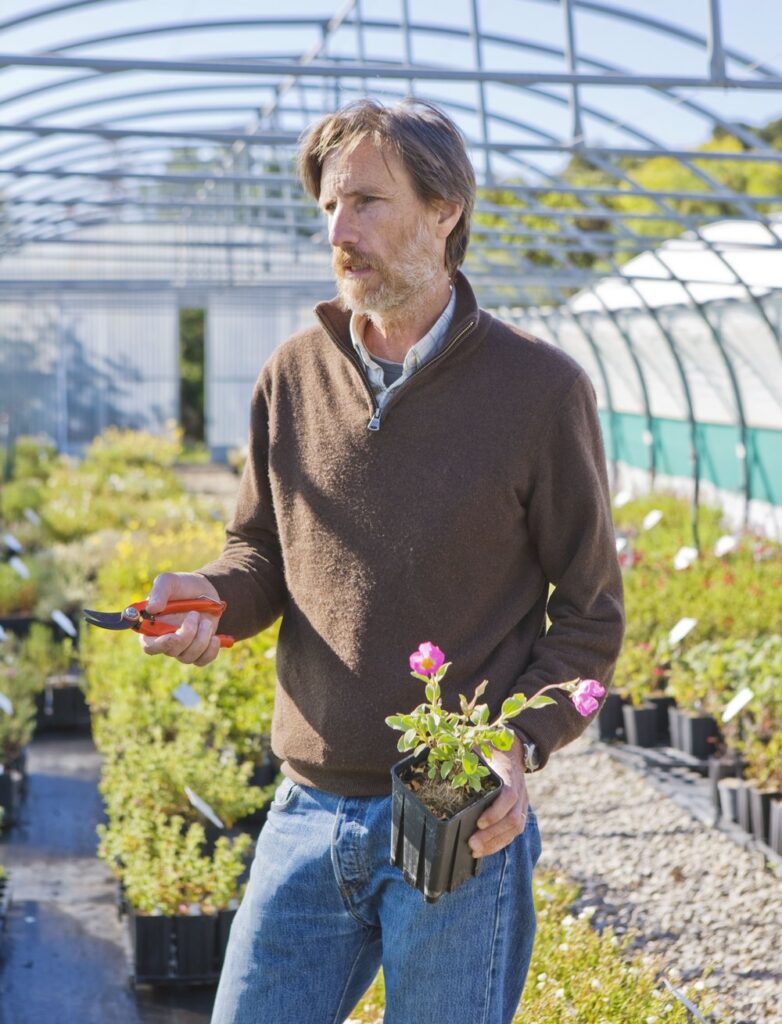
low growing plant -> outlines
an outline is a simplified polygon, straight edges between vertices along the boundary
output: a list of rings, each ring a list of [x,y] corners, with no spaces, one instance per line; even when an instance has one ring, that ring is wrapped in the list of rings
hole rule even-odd
[[[599,708],[599,700],[605,693],[604,687],[595,680],[576,680],[545,686],[531,698],[519,692],[503,701],[499,715],[492,722],[489,706],[477,702],[488,686],[487,679],[477,686],[471,701],[460,694],[461,713],[446,711],[442,705],[441,682],[450,665],[439,648],[427,641],[410,656],[411,676],[425,683],[426,702],[418,705],[411,713],[387,717],[386,722],[390,727],[403,732],[397,747],[402,752],[413,751],[418,755],[428,750],[426,773],[429,779],[446,783],[454,790],[481,792],[483,779],[490,775],[489,768],[479,760],[476,748],[486,757],[490,757],[493,747],[499,750],[510,750],[515,734],[505,724],[524,710],[537,709],[556,702],[545,692],[556,688],[568,692],[578,712],[587,717]]]

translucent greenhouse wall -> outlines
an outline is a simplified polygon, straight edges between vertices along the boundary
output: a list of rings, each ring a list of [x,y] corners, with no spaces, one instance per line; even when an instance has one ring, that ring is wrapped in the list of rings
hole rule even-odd
[[[587,369],[597,392],[607,457],[612,468],[614,486],[665,485],[684,493],[693,492],[697,458],[697,473],[702,495],[720,502],[738,526],[745,520],[769,533],[782,533],[782,396],[779,379],[782,296],[778,292],[757,302],[721,301],[694,308],[681,306],[574,313],[568,307],[515,317],[519,325],[563,348]]]
[[[313,322],[312,308],[318,300],[330,297],[333,289],[325,287],[320,295],[300,289],[278,285],[267,289],[212,291],[208,295],[206,315],[205,394],[206,420],[206,440],[213,458],[223,461],[230,449],[245,444],[249,427],[249,413],[253,388],[261,368],[276,347],[292,334]]]
[[[175,295],[169,292],[128,294],[88,293],[37,295],[21,292],[0,296],[0,408],[9,416],[11,434],[47,434],[63,452],[78,452],[109,425],[160,431],[169,420],[179,419],[178,310]]]

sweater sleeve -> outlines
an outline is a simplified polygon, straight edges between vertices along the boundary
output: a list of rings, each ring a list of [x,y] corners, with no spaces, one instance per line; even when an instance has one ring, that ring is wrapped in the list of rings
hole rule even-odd
[[[197,571],[210,580],[227,606],[219,625],[220,631],[241,639],[249,637],[268,627],[282,614],[287,598],[282,557],[268,473],[269,441],[268,406],[260,378],[253,395],[248,453],[239,488],[234,516],[226,529],[226,541],[220,557]]]
[[[527,507],[527,521],[543,573],[553,587],[546,610],[552,625],[533,645],[530,663],[510,691],[532,695],[545,685],[580,678],[595,678],[608,687],[621,647],[624,630],[623,584],[617,556],[605,457],[594,390],[588,376],[582,371],[540,434],[535,477]],[[548,693],[557,703],[523,712],[511,723],[538,746],[541,768],[552,753],[578,737],[592,719],[580,716],[566,692],[553,690]]]

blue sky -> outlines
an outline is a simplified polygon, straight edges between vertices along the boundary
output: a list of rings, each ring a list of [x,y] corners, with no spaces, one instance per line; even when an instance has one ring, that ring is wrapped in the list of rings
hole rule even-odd
[[[228,18],[276,16],[284,9],[278,0],[138,0],[107,0],[3,33],[0,51],[35,53],[76,40],[145,25]],[[638,125],[668,146],[695,146],[709,135],[709,121],[648,90],[595,87],[582,90],[582,102],[602,113],[585,121],[588,141],[628,145],[629,137],[610,123],[615,120]],[[672,37],[581,9],[577,11],[576,28],[580,52],[616,66],[641,72],[700,74],[706,70],[705,53]],[[315,26],[295,29],[251,29],[171,34],[86,47],[76,54],[172,58],[201,57],[237,53],[247,56],[301,53],[319,37]],[[243,80],[242,87],[223,94],[202,93],[188,101],[180,96],[106,105],[56,117],[72,125],[137,112],[136,126],[149,123],[241,128],[270,95],[268,82]],[[51,109],[99,93],[108,98],[125,88],[165,89],[175,83],[174,75],[110,76],[81,85],[64,87],[28,102],[7,102],[9,96],[38,83],[69,78],[65,71],[9,68],[0,71],[0,101],[4,123],[34,116],[45,122],[56,119]],[[779,0],[722,0],[725,42],[758,60],[782,69],[782,5]],[[560,5],[542,0],[481,0],[480,17],[482,28],[542,46],[561,46],[564,38]],[[532,138],[539,131],[565,137],[568,131],[567,106],[536,94],[493,84],[487,88],[488,107],[529,124]],[[739,91],[693,95],[726,118],[758,123],[782,115],[782,92]],[[706,33],[708,0],[617,0],[616,7],[668,21],[701,34]],[[414,40],[414,59],[463,67],[472,63],[472,42],[422,33]],[[408,0],[412,21],[469,28],[471,20],[471,0]],[[532,50],[486,43],[482,57],[487,68],[562,70],[562,63]],[[367,31],[365,43],[368,56],[400,58],[403,44],[399,32]],[[287,0],[283,13],[292,16],[330,17],[341,5],[340,0]],[[478,94],[475,87],[433,83],[419,89],[419,94],[442,100],[453,98],[474,106]],[[366,18],[399,20],[402,0],[362,0]],[[2,0],[0,20],[41,8],[40,0]],[[349,57],[355,52],[356,32],[346,27],[334,41],[333,52]],[[498,124],[491,129],[494,140],[512,141],[525,134]],[[468,136],[480,134],[477,117],[466,114],[457,117]],[[200,108],[187,115],[176,113],[160,119],[160,111],[184,103]],[[291,115],[287,127],[299,127]],[[0,139],[1,151],[11,137]]]

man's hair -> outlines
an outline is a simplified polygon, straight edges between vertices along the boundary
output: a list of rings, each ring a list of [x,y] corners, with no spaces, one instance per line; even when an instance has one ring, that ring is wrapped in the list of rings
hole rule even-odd
[[[316,200],[320,198],[322,167],[328,155],[338,150],[351,151],[368,138],[377,148],[386,148],[395,153],[411,179],[418,197],[427,205],[441,199],[463,203],[463,211],[458,222],[446,240],[445,265],[450,276],[454,275],[464,260],[469,239],[470,225],[476,190],[475,176],[461,133],[452,120],[432,103],[409,98],[390,108],[370,99],[360,99],[319,120],[303,136],[298,157],[298,172],[305,188]]]

